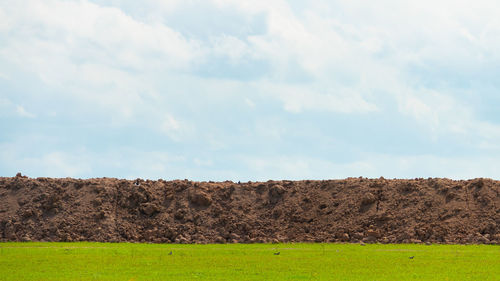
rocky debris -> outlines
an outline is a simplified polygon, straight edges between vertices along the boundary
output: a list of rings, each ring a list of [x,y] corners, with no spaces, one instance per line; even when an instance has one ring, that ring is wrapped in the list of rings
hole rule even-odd
[[[13,223],[10,221],[9,221],[5,224],[4,228],[3,235],[7,241],[16,241],[17,239],[17,238]]]
[[[500,244],[500,182],[489,179],[475,179],[471,180],[427,179],[397,180],[355,178],[321,181],[279,181],[236,183],[230,182],[192,182],[187,180],[157,181],[137,179],[132,181],[108,178],[89,179],[85,180],[67,178],[63,179],[39,178],[33,179],[21,175],[11,178],[0,177],[0,241],[92,241],[174,243],[238,243],[321,242],[376,243],[469,243]]]
[[[160,210],[160,209],[156,204],[147,202],[149,203],[143,203],[140,208],[141,212],[147,215],[147,216],[151,216],[154,214],[159,212]]]
[[[212,202],[210,195],[205,192],[197,190],[194,190],[189,192],[188,198],[191,203],[197,206],[204,207],[208,207]]]
[[[359,209],[360,211],[361,212],[365,212],[369,210],[377,201],[377,198],[373,193],[369,192],[365,194],[362,197]]]
[[[380,232],[377,230],[373,230],[375,229],[371,228],[367,230],[366,233],[365,237],[363,239],[364,242],[376,242],[380,236]],[[371,227],[373,227],[372,225]]]
[[[281,185],[277,184],[272,186],[269,188],[268,197],[269,195],[269,202],[272,204],[276,204],[280,199],[281,201],[283,194],[287,191]]]

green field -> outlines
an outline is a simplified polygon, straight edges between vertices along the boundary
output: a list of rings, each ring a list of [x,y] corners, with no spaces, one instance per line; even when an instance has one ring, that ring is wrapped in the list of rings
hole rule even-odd
[[[410,245],[406,244],[386,245],[375,244],[363,246],[356,244],[234,244],[218,245],[139,244],[117,243],[86,243],[0,243],[0,280],[500,280],[500,247],[481,245]]]

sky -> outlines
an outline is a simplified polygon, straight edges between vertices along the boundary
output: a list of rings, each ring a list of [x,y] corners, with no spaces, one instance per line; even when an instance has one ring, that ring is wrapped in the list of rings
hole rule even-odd
[[[500,7],[496,1],[478,0],[474,1],[328,0],[307,1],[161,0],[128,1],[110,0],[2,0],[0,4],[0,176],[13,176],[18,172],[31,177],[64,177],[87,178],[101,177],[165,179],[256,181],[291,179],[334,179],[350,177],[390,178],[445,177],[460,179],[483,177],[500,179]]]

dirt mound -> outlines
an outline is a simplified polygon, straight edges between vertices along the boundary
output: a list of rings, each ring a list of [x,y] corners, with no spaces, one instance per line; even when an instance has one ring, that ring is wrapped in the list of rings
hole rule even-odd
[[[500,243],[500,182],[488,179],[457,181],[446,179],[429,179],[397,180],[354,178],[342,180],[312,181],[277,181],[238,183],[228,182],[212,182],[129,180],[105,178],[83,180],[75,179],[28,178],[20,175],[13,178],[0,178],[0,241],[123,241],[192,243],[281,242],[356,242],[411,243],[429,242],[436,243]]]

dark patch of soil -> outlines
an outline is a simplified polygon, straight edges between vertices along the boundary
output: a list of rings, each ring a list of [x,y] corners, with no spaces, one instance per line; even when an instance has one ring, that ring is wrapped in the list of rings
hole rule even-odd
[[[0,178],[0,241],[85,241],[179,243],[327,242],[404,243],[500,243],[500,182],[489,179],[460,180],[438,179],[390,180],[382,179],[350,178],[343,180],[309,181],[277,181],[238,183],[229,182],[212,182],[129,180],[105,178],[83,180],[67,178],[63,179],[41,178],[33,179],[18,175],[13,178]]]

